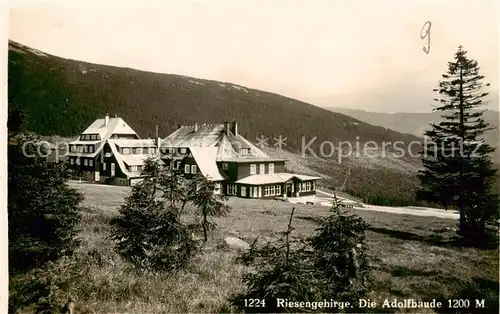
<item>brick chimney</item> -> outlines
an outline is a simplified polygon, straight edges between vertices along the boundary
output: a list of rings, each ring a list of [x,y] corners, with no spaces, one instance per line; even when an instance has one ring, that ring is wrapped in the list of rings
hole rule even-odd
[[[105,119],[105,126],[108,126],[109,122],[109,116],[110,115],[106,114]]]
[[[238,125],[236,121],[233,121],[231,125],[231,132],[236,136],[238,136]]]
[[[226,134],[229,134],[230,129],[229,122],[224,122],[224,130]]]

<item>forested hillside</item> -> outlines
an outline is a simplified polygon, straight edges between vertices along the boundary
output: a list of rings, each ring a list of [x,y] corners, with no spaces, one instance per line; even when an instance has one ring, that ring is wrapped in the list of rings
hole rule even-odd
[[[341,140],[355,141],[358,135],[361,142],[372,140],[379,142],[402,140],[406,142],[417,138],[380,127],[371,125],[342,114],[333,112],[290,98],[233,84],[192,78],[169,74],[162,74],[88,63],[51,56],[14,42],[9,42],[8,88],[9,110],[20,109],[27,117],[25,129],[44,135],[54,135],[71,136],[79,133],[95,119],[106,114],[122,116],[142,137],[154,136],[155,124],[159,126],[160,136],[166,136],[180,124],[201,123],[216,123],[235,119],[239,122],[241,133],[253,141],[261,134],[266,136],[281,135],[287,138],[287,149],[300,150],[303,135],[308,139],[318,136],[317,144],[322,140],[336,141]]]
[[[337,145],[339,141],[350,141],[354,148],[358,140],[361,147],[367,141],[383,142],[418,141],[418,137],[371,125],[340,113],[333,112],[287,97],[229,83],[198,79],[170,74],[161,74],[65,59],[47,54],[14,42],[9,42],[8,85],[9,111],[20,110],[24,116],[23,127],[25,131],[31,131],[46,136],[56,135],[70,137],[77,135],[98,117],[102,117],[107,113],[120,116],[143,137],[154,137],[157,124],[161,138],[167,136],[180,124],[209,123],[238,120],[240,133],[253,142],[262,135],[272,138],[266,143],[273,145],[273,137],[287,137],[284,149],[294,152],[302,151],[303,143],[308,144],[313,138],[318,137],[309,147],[321,157],[320,143],[327,141]],[[321,183],[331,188],[342,186],[350,193],[362,197],[367,201],[382,197],[382,204],[404,204],[413,203],[413,194],[417,183],[415,169],[419,162],[418,158],[370,158],[366,156],[346,158],[339,165],[336,153],[325,158],[305,158],[295,155],[308,168],[329,176]],[[330,154],[331,144],[323,146],[325,154]],[[413,171],[400,171],[401,166]],[[415,144],[413,150],[418,151],[419,147]],[[348,172],[351,179],[346,179]]]

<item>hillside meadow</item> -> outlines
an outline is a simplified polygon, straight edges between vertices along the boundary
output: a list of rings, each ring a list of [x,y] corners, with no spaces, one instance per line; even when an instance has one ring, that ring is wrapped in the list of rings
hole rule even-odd
[[[219,227],[211,234],[208,242],[186,270],[175,273],[159,273],[134,270],[114,252],[112,242],[108,239],[110,218],[114,216],[131,189],[124,187],[70,183],[85,195],[83,217],[80,234],[82,245],[73,258],[68,261],[60,261],[53,267],[53,275],[48,276],[60,289],[59,293],[72,295],[76,304],[76,313],[147,313],[226,312],[232,310],[227,301],[230,296],[244,289],[241,278],[248,269],[235,260],[241,254],[223,247],[223,239],[228,236],[235,236],[251,243],[259,236],[258,243],[278,238],[286,229],[292,206],[296,208],[293,223],[293,237],[303,239],[311,235],[318,225],[318,219],[328,214],[328,208],[311,205],[294,205],[284,202],[230,198],[227,203],[233,208],[228,216],[215,219]],[[498,305],[498,250],[457,249],[451,240],[457,222],[453,220],[350,209],[363,218],[370,225],[367,237],[370,253],[374,259],[374,281],[368,298],[379,303],[388,298],[412,298],[426,300],[459,298],[484,299],[489,312],[496,312]],[[28,279],[29,275],[10,278],[10,301],[18,306],[20,313],[31,313],[34,308],[22,305],[29,299],[21,284]],[[194,218],[189,212],[183,219],[193,222]],[[477,309],[469,308],[463,312],[473,312]],[[399,310],[399,312],[414,312],[415,310]]]

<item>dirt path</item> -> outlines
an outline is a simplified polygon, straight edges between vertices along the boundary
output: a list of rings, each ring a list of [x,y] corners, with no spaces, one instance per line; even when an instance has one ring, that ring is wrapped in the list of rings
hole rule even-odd
[[[356,209],[378,211],[397,214],[403,214],[421,216],[430,216],[442,218],[458,219],[459,215],[456,211],[450,210],[446,211],[442,209],[423,207],[415,207],[411,206],[403,207],[398,207],[382,206],[365,204],[363,203],[363,207],[356,207]],[[333,197],[334,195],[317,189],[318,196],[327,195],[325,196]],[[356,202],[345,198],[337,197],[343,201],[348,202]]]

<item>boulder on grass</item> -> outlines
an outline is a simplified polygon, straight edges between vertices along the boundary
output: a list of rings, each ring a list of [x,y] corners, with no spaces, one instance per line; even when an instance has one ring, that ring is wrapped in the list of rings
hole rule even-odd
[[[237,250],[244,251],[249,249],[250,247],[250,245],[246,242],[245,241],[235,237],[226,237],[224,240],[226,247]]]

